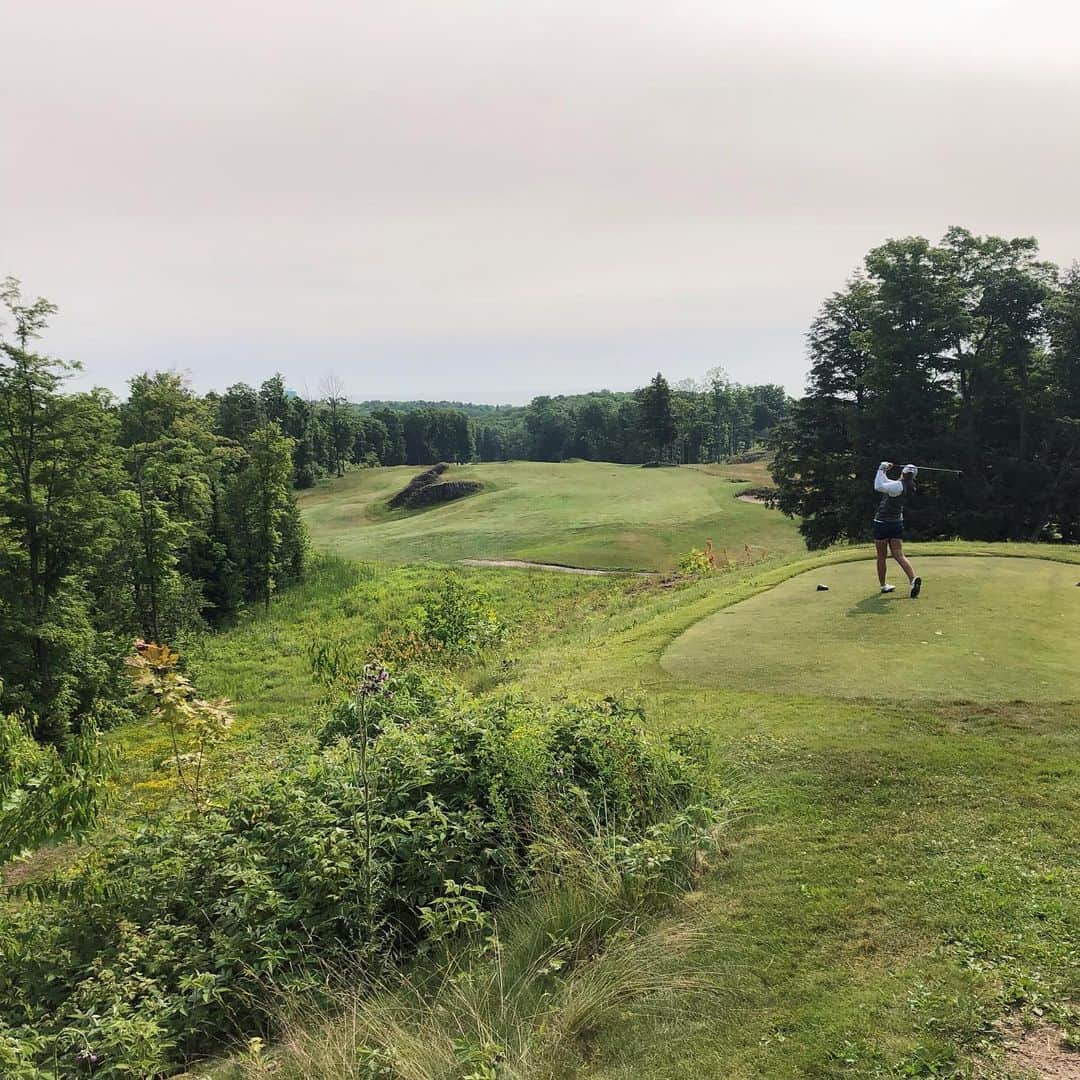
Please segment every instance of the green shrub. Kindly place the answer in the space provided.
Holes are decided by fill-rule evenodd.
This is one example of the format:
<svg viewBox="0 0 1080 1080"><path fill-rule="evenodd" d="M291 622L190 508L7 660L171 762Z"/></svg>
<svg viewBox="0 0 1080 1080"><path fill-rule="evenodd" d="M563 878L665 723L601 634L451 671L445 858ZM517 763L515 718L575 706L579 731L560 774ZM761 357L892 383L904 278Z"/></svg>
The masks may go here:
<svg viewBox="0 0 1080 1080"><path fill-rule="evenodd" d="M670 828L652 841L657 856L628 874L619 844L597 844L570 857L566 873L540 876L525 894L493 916L457 892L446 907L460 930L445 949L407 971L391 972L375 985L345 986L335 991L327 1009L304 999L287 1001L281 1035L271 1053L245 1054L232 1073L244 1080L389 1080L433 1076L531 1080L580 1075L588 1061L591 1037L600 1025L626 1022L629 1016L664 1012L674 995L696 994L711 1016L724 1006L716 977L693 955L703 940L701 915L682 910L676 925L658 926L652 916L669 908L668 895L700 875L717 838Z"/></svg>
<svg viewBox="0 0 1080 1080"><path fill-rule="evenodd" d="M340 702L331 709L328 717L319 731L319 744L328 747L343 737L355 743L364 732L364 723L368 737L378 736L388 721L406 727L423 718L446 709L449 703L461 691L442 678L416 667L410 667L390 673L383 693L369 697L363 711L358 700L352 699Z"/></svg>
<svg viewBox="0 0 1080 1080"><path fill-rule="evenodd" d="M32 726L23 716L0 713L0 867L23 851L52 841L85 835L97 822L104 798L105 783L115 764L115 756L105 748L94 725L87 720L80 735L70 736L62 748L37 742L32 733Z"/></svg>
<svg viewBox="0 0 1080 1080"><path fill-rule="evenodd" d="M678 560L677 569L680 574L686 576L699 576L711 573L715 568L715 563L711 560L708 552L694 547Z"/></svg>
<svg viewBox="0 0 1080 1080"><path fill-rule="evenodd" d="M738 556L731 556L726 549L715 551L711 540L707 540L705 550L693 548L681 558L677 564L677 570L681 575L694 577L706 575L718 571L730 571L741 565L751 566L766 559L768 555L767 550L758 545L744 544L741 563Z"/></svg>
<svg viewBox="0 0 1080 1080"><path fill-rule="evenodd" d="M328 968L361 963L370 971L442 939L457 926L483 924L483 912L561 858L554 836L598 836L632 877L662 866L672 832L695 827L696 811L671 818L671 811L706 797L698 766L687 756L641 731L638 713L612 700L551 707L516 699L488 705L403 677L372 698L366 734L366 781L361 783L356 739L339 739L290 772L233 780L227 803L148 827L104 847L60 888L0 916L0 1060L7 1076L38 1066L61 1077L81 1074L80 1054L100 1057L95 1075L153 1077L232 1038L266 1033L272 995L311 992L324 984Z"/></svg>
<svg viewBox="0 0 1080 1080"><path fill-rule="evenodd" d="M441 660L450 662L477 658L502 642L508 630L483 588L465 582L455 574L448 574L440 590L410 612L405 621L406 634L428 651L438 655Z"/></svg>

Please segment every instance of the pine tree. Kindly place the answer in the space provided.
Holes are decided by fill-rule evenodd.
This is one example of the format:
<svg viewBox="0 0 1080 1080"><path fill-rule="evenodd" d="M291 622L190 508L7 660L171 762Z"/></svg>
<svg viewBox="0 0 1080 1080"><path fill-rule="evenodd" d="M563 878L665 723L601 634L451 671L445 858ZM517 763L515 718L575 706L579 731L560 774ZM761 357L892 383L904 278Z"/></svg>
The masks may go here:
<svg viewBox="0 0 1080 1080"><path fill-rule="evenodd" d="M292 465L292 441L283 434L275 422L259 426L253 433L247 461L232 482L230 490L230 529L238 563L241 567L247 596L268 608L274 593L280 585L297 576L303 560L306 536L299 518L291 487Z"/></svg>
<svg viewBox="0 0 1080 1080"><path fill-rule="evenodd" d="M647 439L655 451L657 460L663 461L668 460L675 437L676 430L672 404L672 393L666 380L659 371L648 386L636 392L640 410L640 421Z"/></svg>
<svg viewBox="0 0 1080 1080"><path fill-rule="evenodd" d="M115 531L114 497L122 482L114 445L115 423L102 393L64 395L62 384L75 367L31 351L30 346L46 326L55 306L43 300L23 301L17 280L8 278L0 288L0 296L14 323L13 340L0 340L0 666L5 679L0 706L5 711L23 710L32 717L37 737L58 740L93 709L109 676L110 641L98 631L90 583Z"/></svg>

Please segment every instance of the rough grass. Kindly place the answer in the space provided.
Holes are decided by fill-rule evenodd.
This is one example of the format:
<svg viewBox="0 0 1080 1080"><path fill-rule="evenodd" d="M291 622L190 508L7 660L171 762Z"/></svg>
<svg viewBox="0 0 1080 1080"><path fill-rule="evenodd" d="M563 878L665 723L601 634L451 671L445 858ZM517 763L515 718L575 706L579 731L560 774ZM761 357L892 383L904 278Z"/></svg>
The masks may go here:
<svg viewBox="0 0 1080 1080"><path fill-rule="evenodd" d="M392 630L414 606L440 587L448 572L483 589L512 629L506 644L495 656L458 673L473 688L493 687L514 677L516 654L596 609L618 602L628 583L611 579L550 574L493 574L477 568L435 565L395 566L356 563L330 557L316 557L304 583L277 596L269 613L257 608L227 631L198 639L182 649L191 674L204 695L230 699L236 722L229 738L218 750L210 778L226 778L231 771L250 765L273 768L311 749L317 723L312 714L324 691L311 674L309 649L314 640L344 644L362 655L385 630ZM122 749L123 770L117 785L122 796L113 801L121 818L164 809L177 794L169 764L172 747L166 732L153 724L138 721L108 733L108 739Z"/></svg>
<svg viewBox="0 0 1080 1080"><path fill-rule="evenodd" d="M702 887L693 923L700 928L685 963L732 988L734 998L718 1010L694 995L674 995L663 1013L607 1015L591 1035L588 1075L596 1080L683 1078L1005 1077L1007 1070L996 1020L1011 1012L1041 1013L1075 1037L1080 986L1080 864L1076 842L1076 808L1080 803L1080 705L1074 702L852 700L819 693L696 685L674 679L660 662L668 646L698 621L813 570L809 581L848 570L862 583L875 578L868 548L838 550L778 566L742 569L671 590L649 582L474 569L520 628L508 658L461 675L473 687L553 696L616 693L640 697L650 724L666 730L696 724L708 731L718 768L736 771L745 815L737 824L719 872ZM229 693L242 702L245 753L272 768L273 757L304 738L305 705L317 694L306 675L301 646L315 627L365 637L368 624L393 611L439 568L382 568L349 577L347 564L333 563L325 578L274 602L276 607L206 645L197 668L208 693ZM978 577L993 578L999 558L1041 556L1072 562L1065 572L1080 580L1080 551L1029 545L938 544L910 546L913 558L946 555L979 560ZM927 602L945 578L940 557L927 577ZM1033 662L1030 643L1020 640L1016 663ZM663 479L682 470L640 470ZM1042 609L1034 592L1025 602Z"/></svg>
<svg viewBox="0 0 1080 1080"><path fill-rule="evenodd" d="M539 878L529 893L497 909L490 923L450 942L442 953L403 970L332 990L314 1007L299 998L284 1002L284 1034L269 1054L246 1054L214 1072L222 1080L338 1080L381 1076L427 1080L462 1077L549 1080L579 1074L597 1031L633 1016L669 1015L691 997L715 1014L732 995L713 964L704 969L695 957L705 940L689 886L705 872L723 826L718 822L709 839L686 836L669 863L659 865L650 878L630 876L600 845L559 844L559 872Z"/></svg>
<svg viewBox="0 0 1080 1080"><path fill-rule="evenodd" d="M515 462L453 467L445 478L480 481L486 490L460 502L413 512L385 510L386 499L404 486L417 470L404 467L355 471L302 494L299 503L317 549L353 558L398 562L512 558L587 567L650 570L669 570L685 552L711 538L716 548L741 557L748 543L773 556L787 556L806 550L795 525L777 511L739 501L736 495L760 480L761 464L653 469L593 462L549 463ZM733 483L730 477L745 478L748 484Z"/></svg>
<svg viewBox="0 0 1080 1080"><path fill-rule="evenodd" d="M922 558L915 567L925 580L921 597L911 601L903 575L891 568L897 591L886 595L879 593L874 565L869 562L834 566L795 577L698 622L679 637L663 655L663 668L679 679L732 688L830 696L878 698L885 703L910 699L1021 700L1071 700L1080 698L1080 592L1076 567L1035 559ZM818 582L827 584L828 592L816 592Z"/></svg>
<svg viewBox="0 0 1080 1080"><path fill-rule="evenodd" d="M597 935L595 925L605 914L594 898L583 895L576 909L557 921L538 922L547 936L519 932L501 939L488 960L467 972L450 969L434 988L403 979L374 993L346 991L339 996L339 1012L294 1017L277 1053L249 1061L232 1073L236 1080L369 1080L376 1064L388 1070L381 1075L408 1080L441 1080L466 1076L512 1080L555 1080L579 1074L588 1045L598 1030L633 1015L670 1014L673 1002L690 996L715 1013L720 997L714 970L704 970L689 957L701 934L684 926L645 930L628 918ZM595 955L564 976L554 970L568 949L593 948ZM531 904L529 913L539 921L546 915Z"/></svg>

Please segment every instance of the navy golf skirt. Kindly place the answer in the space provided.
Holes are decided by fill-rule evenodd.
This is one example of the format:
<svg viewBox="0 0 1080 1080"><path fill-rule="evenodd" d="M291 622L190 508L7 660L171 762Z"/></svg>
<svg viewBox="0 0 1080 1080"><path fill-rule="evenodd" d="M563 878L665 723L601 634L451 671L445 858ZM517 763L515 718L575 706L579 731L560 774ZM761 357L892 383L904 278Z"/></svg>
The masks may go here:
<svg viewBox="0 0 1080 1080"><path fill-rule="evenodd" d="M904 524L902 520L894 521L879 521L875 519L873 523L873 539L876 541L896 539L903 539L904 529Z"/></svg>

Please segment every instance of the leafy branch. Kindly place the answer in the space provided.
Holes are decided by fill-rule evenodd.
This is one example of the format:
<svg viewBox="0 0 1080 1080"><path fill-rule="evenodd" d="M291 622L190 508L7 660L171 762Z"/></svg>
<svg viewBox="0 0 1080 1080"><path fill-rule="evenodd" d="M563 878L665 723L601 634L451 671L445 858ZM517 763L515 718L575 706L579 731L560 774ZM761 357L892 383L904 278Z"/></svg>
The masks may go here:
<svg viewBox="0 0 1080 1080"><path fill-rule="evenodd" d="M61 748L40 744L34 739L30 723L21 714L0 714L0 866L24 851L58 839L76 839L86 834L97 822L104 801L102 793L115 761L115 754L102 744L97 729L89 724Z"/></svg>
<svg viewBox="0 0 1080 1080"><path fill-rule="evenodd" d="M209 751L223 740L233 722L226 700L209 701L199 697L192 682L178 670L179 654L162 645L137 641L134 654L125 659L137 702L144 711L167 727L173 747L173 762L177 777L198 812L204 805L205 764Z"/></svg>

